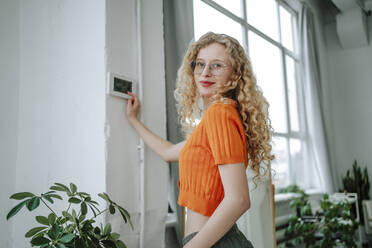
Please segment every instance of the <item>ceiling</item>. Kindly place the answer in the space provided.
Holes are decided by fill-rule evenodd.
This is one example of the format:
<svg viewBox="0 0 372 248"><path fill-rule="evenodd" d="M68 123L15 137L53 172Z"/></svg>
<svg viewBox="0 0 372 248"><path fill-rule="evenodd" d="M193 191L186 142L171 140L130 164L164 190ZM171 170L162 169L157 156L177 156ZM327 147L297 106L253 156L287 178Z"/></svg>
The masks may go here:
<svg viewBox="0 0 372 248"><path fill-rule="evenodd" d="M335 21L335 17L340 11L333 3L331 0L317 0L322 13L323 19L323 23L326 24L330 23Z"/></svg>

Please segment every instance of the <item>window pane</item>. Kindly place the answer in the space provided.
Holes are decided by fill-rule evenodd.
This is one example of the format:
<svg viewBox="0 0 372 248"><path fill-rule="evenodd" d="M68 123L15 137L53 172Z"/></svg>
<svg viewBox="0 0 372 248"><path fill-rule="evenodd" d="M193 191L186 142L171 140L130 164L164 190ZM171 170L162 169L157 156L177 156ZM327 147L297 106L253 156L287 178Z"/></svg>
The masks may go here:
<svg viewBox="0 0 372 248"><path fill-rule="evenodd" d="M309 141L305 139L306 140L298 140L290 143L291 148L289 149L293 149L296 151L290 152L293 154L292 157L294 161L292 167L296 175L296 184L302 188L313 189L319 189L321 188L319 172L316 165L316 159L312 149ZM300 145L301 148L301 152L296 152ZM299 146L298 142L302 142Z"/></svg>
<svg viewBox="0 0 372 248"><path fill-rule="evenodd" d="M280 50L276 47L251 31L248 32L249 49L249 55L254 73L257 79L257 83L261 88L264 95L270 104L269 111L269 115L275 132L280 132L284 133L287 132L287 126L285 98L281 59L280 54Z"/></svg>
<svg viewBox="0 0 372 248"><path fill-rule="evenodd" d="M303 162L302 149L301 142L299 139L295 139L291 138L290 141L290 154L293 167L300 168L303 164L304 160ZM299 169L298 171L300 171Z"/></svg>
<svg viewBox="0 0 372 248"><path fill-rule="evenodd" d="M286 69L288 88L289 105L290 111L290 115L291 127L292 131L299 131L298 107L297 98L297 92L295 76L295 63L294 59L288 56L286 56Z"/></svg>
<svg viewBox="0 0 372 248"><path fill-rule="evenodd" d="M242 28L240 24L234 21L203 2L199 0L194 0L194 28L195 40L197 40L204 34L210 31L217 33L223 33L231 36L235 38L242 44Z"/></svg>
<svg viewBox="0 0 372 248"><path fill-rule="evenodd" d="M275 0L247 0L247 17L248 23L267 35L273 39L279 42L278 19L278 14Z"/></svg>
<svg viewBox="0 0 372 248"><path fill-rule="evenodd" d="M292 173L294 177L294 181L299 187L304 188L319 188L319 177L317 174L316 169L314 165L313 156L308 157L305 152L306 144L303 140L291 138L290 141L290 147L291 165Z"/></svg>
<svg viewBox="0 0 372 248"><path fill-rule="evenodd" d="M240 17L244 17L243 16L241 8L241 0L228 0L230 1L222 0L214 0L214 2L215 2L228 10L236 15Z"/></svg>
<svg viewBox="0 0 372 248"><path fill-rule="evenodd" d="M287 48L292 51L293 51L293 32L292 27L294 26L292 22L293 21L294 21L290 12L287 11L284 7L280 6L280 14L281 32L282 44Z"/></svg>
<svg viewBox="0 0 372 248"><path fill-rule="evenodd" d="M273 140L273 144L272 142L273 149L272 151L275 156L275 158L272 162L272 170L273 168L272 178L275 188L282 188L287 186L290 184L289 175L289 163L288 154L287 143L287 139L282 137L275 137L274 135Z"/></svg>

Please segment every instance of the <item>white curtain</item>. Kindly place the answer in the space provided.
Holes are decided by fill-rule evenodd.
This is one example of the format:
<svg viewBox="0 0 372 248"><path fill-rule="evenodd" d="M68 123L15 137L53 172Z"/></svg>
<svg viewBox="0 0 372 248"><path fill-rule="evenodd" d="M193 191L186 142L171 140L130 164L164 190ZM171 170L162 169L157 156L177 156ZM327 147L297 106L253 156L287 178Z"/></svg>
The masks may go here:
<svg viewBox="0 0 372 248"><path fill-rule="evenodd" d="M323 192L334 193L334 184L332 180L330 157L324 121L324 107L322 99L322 84L321 82L319 60L315 26L313 13L310 8L306 3L302 2L302 5L299 18L299 26L301 61L301 93L303 102L304 118L305 127L307 131L308 144L308 165L312 168L308 168L316 178L306 177L301 177L302 183L306 186L311 186L315 181L321 185L317 185Z"/></svg>

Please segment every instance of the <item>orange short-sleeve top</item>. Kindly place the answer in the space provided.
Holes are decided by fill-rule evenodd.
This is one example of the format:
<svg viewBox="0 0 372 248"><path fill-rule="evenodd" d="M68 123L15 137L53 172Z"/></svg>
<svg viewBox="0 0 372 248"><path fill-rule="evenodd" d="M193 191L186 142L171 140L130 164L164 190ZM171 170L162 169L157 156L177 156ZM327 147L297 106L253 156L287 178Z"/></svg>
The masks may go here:
<svg viewBox="0 0 372 248"><path fill-rule="evenodd" d="M228 103L218 102L211 105L205 112L202 119L189 138L180 152L179 159L179 179L178 183L180 191L178 202L179 205L187 207L206 216L211 216L224 197L224 190L217 165L239 163L244 163L246 169L248 164L247 153L247 143L242 121L236 107L236 101L229 101Z"/></svg>

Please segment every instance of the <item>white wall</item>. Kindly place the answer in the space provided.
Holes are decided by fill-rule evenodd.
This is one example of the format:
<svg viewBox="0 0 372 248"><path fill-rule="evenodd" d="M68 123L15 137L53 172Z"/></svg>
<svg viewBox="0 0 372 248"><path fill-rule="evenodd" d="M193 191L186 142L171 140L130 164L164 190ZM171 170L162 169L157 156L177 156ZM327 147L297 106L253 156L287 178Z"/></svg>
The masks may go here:
<svg viewBox="0 0 372 248"><path fill-rule="evenodd" d="M333 137L332 144L335 150L334 163L338 166L339 172L338 177L345 176L347 168L350 169L355 158L361 167L367 166L370 180L372 180L372 159L371 155L372 139L372 134L371 130L372 124L372 72L371 68L372 62L372 18L368 16L369 38L369 45L364 47L349 49L342 49L337 35L335 22L328 23L325 28L328 65L327 63L328 81L330 90L328 96L331 108L332 127ZM370 194L372 197L372 188Z"/></svg>
<svg viewBox="0 0 372 248"><path fill-rule="evenodd" d="M73 182L77 184L80 190L94 194L106 191L105 180L104 120L105 116L105 75L104 56L105 34L105 5L104 1L73 0L65 1L21 1L19 7L16 2L9 4L9 12L1 6L1 11L7 13L5 25L10 23L15 33L9 32L12 38L6 38L12 60L10 70L5 74L6 86L6 103L2 106L10 108L4 111L7 124L1 127L2 131L9 131L5 140L1 139L1 145L9 150L9 156L3 163L7 164L5 170L9 172L9 189L4 193L8 196L10 192L30 191L36 193L45 193L54 182L68 183ZM45 207L30 214L24 209L14 217L14 225L11 232L10 227L1 225L1 242L8 242L13 238L12 246L8 243L6 247L29 247L29 241L24 238L25 231L37 225L33 216L48 213ZM17 47L17 31L19 35L19 51ZM15 206L16 201L11 201L10 205ZM19 90L17 84L19 77ZM2 50L6 47L1 45ZM17 60L19 56L19 66ZM2 214L4 209L2 204Z"/></svg>
<svg viewBox="0 0 372 248"><path fill-rule="evenodd" d="M128 247L139 247L141 210L140 199L141 190L140 179L139 151L137 149L138 137L125 118L126 101L109 95L106 99L106 120L110 131L107 140L107 189L130 213L135 228L133 232L128 225L123 224L120 215L109 219L119 231ZM162 0L142 1L141 22L142 48L143 95L141 111L143 115L143 120L146 126L157 134L164 138L166 137L165 88ZM106 34L107 58L107 71L124 75L139 81L137 53L138 46L136 26L136 0L127 1L111 0L107 2L107 30ZM167 215L168 169L167 164L161 161L159 157L146 147L145 152L145 204L144 247L164 247L165 233L165 219Z"/></svg>
<svg viewBox="0 0 372 248"><path fill-rule="evenodd" d="M135 228L134 233L118 214L108 220L113 222L114 230L122 234L122 238L129 247L138 247L140 235L140 170L137 146L138 137L125 119L125 101L106 95L106 73L111 71L138 79L137 53L135 0L127 1L112 0L108 1L91 0L19 1L8 0L0 5L1 33L7 35L0 42L1 54L0 61L1 69L1 156L1 213L7 211L18 202L6 199L14 192L27 191L43 193L55 182L76 183L81 191L89 192L97 199L96 194L105 191L115 200L130 212ZM141 25L143 39L142 48L143 92L142 107L143 119L146 125L157 134L166 138L164 54L162 1L143 1ZM145 154L145 204L144 247L164 247L165 220L167 213L168 166L147 148ZM24 209L14 217L14 225L0 217L0 247L29 247L29 240L24 238L25 232L36 225L33 216L49 213L45 206L30 214ZM61 210L63 206L57 204L56 211Z"/></svg>
<svg viewBox="0 0 372 248"><path fill-rule="evenodd" d="M18 99L19 77L18 69L19 65L19 0L7 0L2 2L0 9L0 33L2 38L0 38L0 116L0 192L0 247L11 247L11 235L12 219L9 221L4 220L6 215L14 204L8 200L10 195L14 193L15 185L15 178L17 137L18 115ZM3 37L7 37L5 40Z"/></svg>

